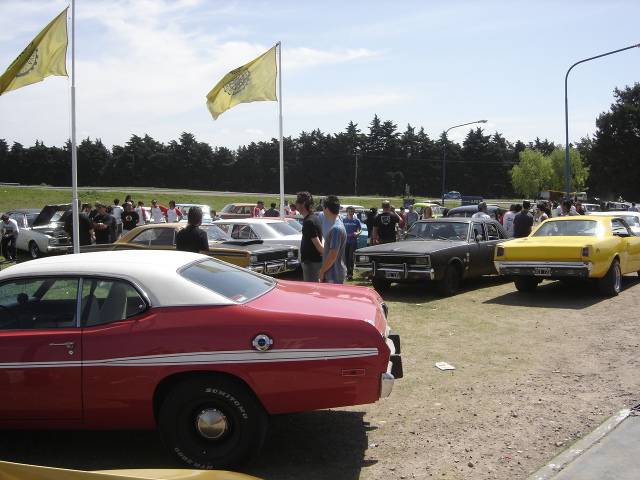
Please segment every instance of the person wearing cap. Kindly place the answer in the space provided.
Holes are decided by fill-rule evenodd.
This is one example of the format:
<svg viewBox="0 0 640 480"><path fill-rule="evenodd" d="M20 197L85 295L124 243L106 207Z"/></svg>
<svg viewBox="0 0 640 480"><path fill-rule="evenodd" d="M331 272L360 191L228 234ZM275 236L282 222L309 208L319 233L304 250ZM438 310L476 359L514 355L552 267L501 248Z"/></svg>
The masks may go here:
<svg viewBox="0 0 640 480"><path fill-rule="evenodd" d="M19 228L17 222L5 213L1 215L0 232L2 237L1 242L2 253L6 260L12 261L16 260L16 244L19 233Z"/></svg>
<svg viewBox="0 0 640 480"><path fill-rule="evenodd" d="M478 205L478 211L472 215L472 218L477 219L491 219L490 215L488 215L487 210L487 206L486 202L480 202Z"/></svg>
<svg viewBox="0 0 640 480"><path fill-rule="evenodd" d="M382 201L382 212L376 216L373 225L373 244L379 244L395 242L397 239L397 227L400 223L400 218L393 210L389 201Z"/></svg>
<svg viewBox="0 0 640 480"><path fill-rule="evenodd" d="M345 249L345 261L347 272L347 280L351 280L353 276L354 263L355 257L354 253L357 248L357 241L362 229L360 221L355 215L355 207L349 206L346 210L347 215L342 220L347 235L347 239Z"/></svg>
<svg viewBox="0 0 640 480"><path fill-rule="evenodd" d="M188 221L188 225L177 233L176 238L176 249L179 251L194 252L192 253L209 252L209 247L208 238L206 232L200 228L202 222L203 214L201 207L194 206L189 209L187 215Z"/></svg>
<svg viewBox="0 0 640 480"><path fill-rule="evenodd" d="M111 214L107 213L107 207L105 204L97 202L97 208L98 212L93 221L93 227L95 234L96 244L107 244L115 242L116 230L115 218Z"/></svg>

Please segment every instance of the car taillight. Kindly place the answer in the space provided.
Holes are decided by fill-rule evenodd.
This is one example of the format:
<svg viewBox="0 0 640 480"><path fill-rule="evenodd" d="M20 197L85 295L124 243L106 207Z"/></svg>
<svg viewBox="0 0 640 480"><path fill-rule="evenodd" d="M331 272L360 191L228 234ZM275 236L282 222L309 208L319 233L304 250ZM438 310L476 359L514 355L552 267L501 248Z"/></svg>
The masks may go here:
<svg viewBox="0 0 640 480"><path fill-rule="evenodd" d="M589 248L590 247L586 246L582 248L581 252L581 256L584 257L588 257L589 255Z"/></svg>
<svg viewBox="0 0 640 480"><path fill-rule="evenodd" d="M502 246L498 246L496 249L496 256L504 256L504 247Z"/></svg>

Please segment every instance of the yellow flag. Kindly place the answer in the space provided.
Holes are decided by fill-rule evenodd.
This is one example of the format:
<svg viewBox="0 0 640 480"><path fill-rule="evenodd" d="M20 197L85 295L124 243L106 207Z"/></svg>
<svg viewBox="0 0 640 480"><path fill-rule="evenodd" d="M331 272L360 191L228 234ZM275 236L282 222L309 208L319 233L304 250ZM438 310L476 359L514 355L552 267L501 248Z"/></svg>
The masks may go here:
<svg viewBox="0 0 640 480"><path fill-rule="evenodd" d="M275 46L254 60L230 72L222 78L207 95L207 106L214 120L225 111L240 103L247 103L257 101L273 101L277 100L275 88L276 78L276 46Z"/></svg>
<svg viewBox="0 0 640 480"><path fill-rule="evenodd" d="M0 78L0 95L8 91L14 90L24 86L42 81L46 77L52 75L67 76L66 64L67 36L67 7L66 9L47 25L19 55Z"/></svg>

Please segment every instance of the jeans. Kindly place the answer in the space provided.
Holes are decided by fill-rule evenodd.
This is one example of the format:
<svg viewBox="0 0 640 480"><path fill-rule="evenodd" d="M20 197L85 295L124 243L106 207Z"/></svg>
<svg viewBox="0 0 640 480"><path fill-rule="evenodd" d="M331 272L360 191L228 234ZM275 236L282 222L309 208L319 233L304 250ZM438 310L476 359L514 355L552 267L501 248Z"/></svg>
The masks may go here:
<svg viewBox="0 0 640 480"><path fill-rule="evenodd" d="M345 263L347 271L347 276L352 278L354 267L355 256L354 254L357 247L357 243L351 243L347 242L345 246Z"/></svg>
<svg viewBox="0 0 640 480"><path fill-rule="evenodd" d="M6 260L16 260L16 240L17 240L15 236L11 237L3 237L1 243L2 253Z"/></svg>
<svg viewBox="0 0 640 480"><path fill-rule="evenodd" d="M303 276L303 280L306 282L319 282L319 272L323 262L304 262L303 260L302 264Z"/></svg>

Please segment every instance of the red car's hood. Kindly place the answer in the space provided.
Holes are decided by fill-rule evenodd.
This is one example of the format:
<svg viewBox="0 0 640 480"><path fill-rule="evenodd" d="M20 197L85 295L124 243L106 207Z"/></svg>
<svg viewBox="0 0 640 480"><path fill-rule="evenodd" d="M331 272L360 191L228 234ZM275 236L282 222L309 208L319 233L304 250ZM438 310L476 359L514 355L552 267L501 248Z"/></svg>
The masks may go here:
<svg viewBox="0 0 640 480"><path fill-rule="evenodd" d="M381 306L382 300L374 290L364 287L288 281L279 280L276 287L265 295L251 302L251 306L269 311L287 313L300 312L301 314L349 319L371 323L384 335L386 327L386 319Z"/></svg>

